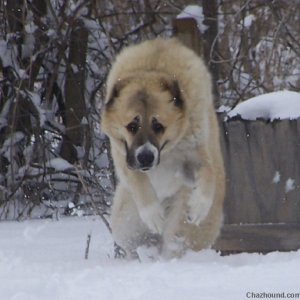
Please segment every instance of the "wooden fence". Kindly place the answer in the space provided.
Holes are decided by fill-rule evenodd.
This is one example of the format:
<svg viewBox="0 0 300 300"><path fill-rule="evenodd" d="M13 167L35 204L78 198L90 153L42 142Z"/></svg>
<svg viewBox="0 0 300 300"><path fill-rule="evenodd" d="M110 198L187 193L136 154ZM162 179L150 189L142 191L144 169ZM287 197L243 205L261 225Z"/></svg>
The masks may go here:
<svg viewBox="0 0 300 300"><path fill-rule="evenodd" d="M226 173L226 186L227 190L224 207L225 220L221 235L213 248L225 253L242 252L268 252L276 250L283 251L295 250L300 248L300 119L269 122L264 120L248 121L236 118L224 122L224 115L218 115L220 130L220 135ZM191 19L180 19L173 22L174 33L183 43L202 56L201 38L195 21Z"/></svg>
<svg viewBox="0 0 300 300"><path fill-rule="evenodd" d="M219 118L221 143L223 152L227 181L227 189L224 208L225 216L225 225L221 236L215 247L223 251L257 251L266 252L276 250L295 250L300 248L300 120L287 120L268 122L264 120L248 121L237 118L224 122L224 116L220 115Z"/></svg>

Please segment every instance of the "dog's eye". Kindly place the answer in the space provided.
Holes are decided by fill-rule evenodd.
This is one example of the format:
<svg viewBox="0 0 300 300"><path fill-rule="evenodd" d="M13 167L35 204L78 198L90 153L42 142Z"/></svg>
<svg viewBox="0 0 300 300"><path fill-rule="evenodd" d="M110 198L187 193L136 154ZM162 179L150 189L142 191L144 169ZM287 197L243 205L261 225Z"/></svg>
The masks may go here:
<svg viewBox="0 0 300 300"><path fill-rule="evenodd" d="M128 131L129 132L132 134L136 134L140 127L139 120L139 118L137 117L135 118L134 119L134 120L127 125L126 128Z"/></svg>
<svg viewBox="0 0 300 300"><path fill-rule="evenodd" d="M130 123L126 126L126 127L129 132L133 134L136 134L139 128L139 126L136 122L132 122Z"/></svg>
<svg viewBox="0 0 300 300"><path fill-rule="evenodd" d="M156 134L163 133L165 129L165 128L162 124L158 122L156 118L153 118L151 128L152 126L152 129Z"/></svg>

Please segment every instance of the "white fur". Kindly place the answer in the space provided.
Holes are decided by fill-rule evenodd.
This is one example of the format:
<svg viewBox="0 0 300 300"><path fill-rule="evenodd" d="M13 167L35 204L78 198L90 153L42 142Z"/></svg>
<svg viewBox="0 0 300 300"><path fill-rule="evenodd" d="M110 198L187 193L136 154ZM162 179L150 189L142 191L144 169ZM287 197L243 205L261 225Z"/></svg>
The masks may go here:
<svg viewBox="0 0 300 300"><path fill-rule="evenodd" d="M190 197L188 201L189 212L188 213L188 221L197 225L199 225L207 216L212 205L213 201L213 194L206 196L204 194L201 186L197 186L192 192Z"/></svg>
<svg viewBox="0 0 300 300"><path fill-rule="evenodd" d="M164 219L163 210L160 204L156 202L155 202L148 205L139 209L139 214L142 220L148 227L153 233L157 233L161 234L163 230Z"/></svg>
<svg viewBox="0 0 300 300"><path fill-rule="evenodd" d="M165 199L173 195L179 190L182 185L181 169L172 159L168 159L168 157L164 157L166 158L162 158L160 163L157 167L150 171L148 173L151 183L156 193L157 197L160 203Z"/></svg>

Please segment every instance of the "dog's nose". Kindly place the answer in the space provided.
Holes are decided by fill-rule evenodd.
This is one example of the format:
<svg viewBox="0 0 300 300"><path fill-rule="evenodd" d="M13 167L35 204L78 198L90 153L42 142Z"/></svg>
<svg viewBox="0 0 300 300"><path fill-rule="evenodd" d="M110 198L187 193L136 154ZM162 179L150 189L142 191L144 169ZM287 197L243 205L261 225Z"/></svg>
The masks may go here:
<svg viewBox="0 0 300 300"><path fill-rule="evenodd" d="M142 169L146 169L152 167L155 157L152 151L145 149L144 151L140 152L137 156L137 160L139 164Z"/></svg>

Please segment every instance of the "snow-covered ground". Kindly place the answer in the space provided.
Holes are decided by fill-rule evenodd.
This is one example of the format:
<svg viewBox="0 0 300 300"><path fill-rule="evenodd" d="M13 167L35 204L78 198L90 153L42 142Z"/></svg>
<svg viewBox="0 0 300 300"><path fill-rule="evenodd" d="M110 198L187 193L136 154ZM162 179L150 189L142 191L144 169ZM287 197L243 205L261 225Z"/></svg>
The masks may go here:
<svg viewBox="0 0 300 300"><path fill-rule="evenodd" d="M180 300L184 299L195 300L226 299L230 300L255 299L254 295L266 296L259 299L279 299L268 297L273 293L285 294L286 298L292 295L294 299L298 296L290 293L300 293L299 279L300 275L300 252L282 253L271 253L267 255L251 254L242 254L223 257L213 251L209 250L198 253L188 253L184 258L167 261L145 262L118 260L113 258L113 243L109 233L99 218L95 217L76 217L62 219L58 221L35 220L23 222L0 222L0 300L42 300L46 299L57 300L122 300L165 299ZM88 261L84 258L88 233L92 235Z"/></svg>

